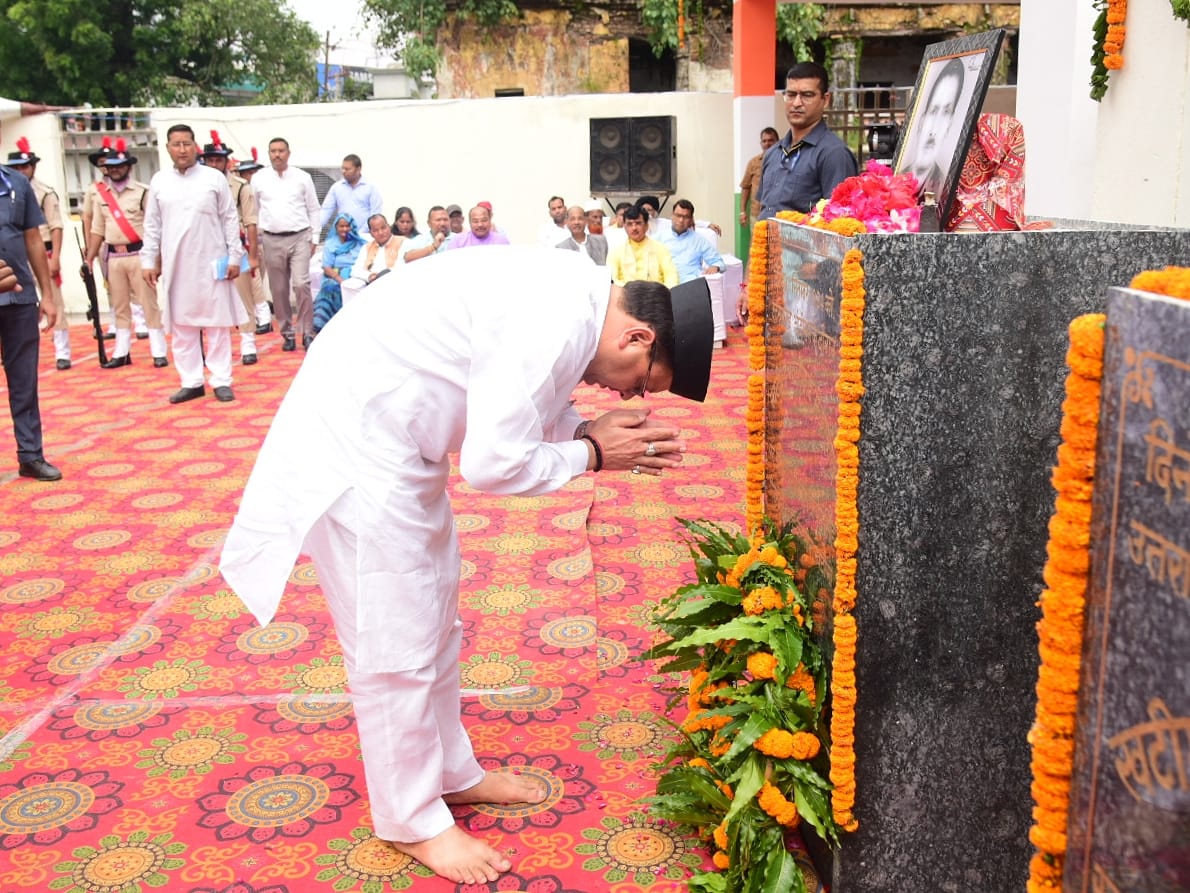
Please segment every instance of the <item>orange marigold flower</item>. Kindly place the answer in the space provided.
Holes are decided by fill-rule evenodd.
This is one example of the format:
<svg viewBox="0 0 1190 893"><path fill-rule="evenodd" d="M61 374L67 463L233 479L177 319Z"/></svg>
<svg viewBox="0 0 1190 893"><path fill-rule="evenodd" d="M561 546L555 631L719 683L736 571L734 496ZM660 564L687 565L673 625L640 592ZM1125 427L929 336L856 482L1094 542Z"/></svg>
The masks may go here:
<svg viewBox="0 0 1190 893"><path fill-rule="evenodd" d="M730 857L725 853L720 851L715 853L712 858L713 864L721 870L725 870L730 867Z"/></svg>
<svg viewBox="0 0 1190 893"><path fill-rule="evenodd" d="M812 759L820 753L821 743L815 735L804 732L795 732L792 737L791 754L794 759L801 760Z"/></svg>
<svg viewBox="0 0 1190 893"><path fill-rule="evenodd" d="M713 834L713 840L720 850L726 850L728 847L728 837L726 827L726 822L724 821L715 828Z"/></svg>
<svg viewBox="0 0 1190 893"><path fill-rule="evenodd" d="M774 679L778 662L775 656L767 652L758 652L748 656L747 667L749 673L756 679Z"/></svg>
<svg viewBox="0 0 1190 893"><path fill-rule="evenodd" d="M753 747L757 750L767 755L782 759L789 758L793 752L793 733L777 728L773 728L764 733L754 742Z"/></svg>
<svg viewBox="0 0 1190 893"><path fill-rule="evenodd" d="M758 795L758 805L782 825L789 827L794 827L799 823L800 818L795 804L787 799L776 787L769 782L765 782Z"/></svg>

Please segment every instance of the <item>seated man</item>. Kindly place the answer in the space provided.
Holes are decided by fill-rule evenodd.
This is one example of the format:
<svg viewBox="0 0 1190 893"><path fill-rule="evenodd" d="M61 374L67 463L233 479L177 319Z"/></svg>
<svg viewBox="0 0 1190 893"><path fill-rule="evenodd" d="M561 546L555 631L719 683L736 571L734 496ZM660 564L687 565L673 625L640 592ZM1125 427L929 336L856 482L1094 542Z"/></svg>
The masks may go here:
<svg viewBox="0 0 1190 893"><path fill-rule="evenodd" d="M509 240L503 233L492 228L490 208L485 203L472 208L469 213L469 231L457 236L450 240L447 248L451 250L473 247L495 245L509 245Z"/></svg>
<svg viewBox="0 0 1190 893"><path fill-rule="evenodd" d="M587 232L588 218L582 206L573 206L567 210L566 224L572 236L556 244L556 248L580 252L600 267L607 263L608 246L607 241L602 235Z"/></svg>
<svg viewBox="0 0 1190 893"><path fill-rule="evenodd" d="M345 305L368 285L392 269L401 258L402 247L407 241L404 237L395 235L384 214L373 214L368 219L369 232L373 240L361 250L350 272L350 277L341 283L342 300Z"/></svg>
<svg viewBox="0 0 1190 893"><path fill-rule="evenodd" d="M725 263L717 249L695 230L694 206L689 200L681 199L675 203L671 216L671 230L658 238L670 251L678 271L680 282L687 282L706 273L719 273L723 271Z"/></svg>
<svg viewBox="0 0 1190 893"><path fill-rule="evenodd" d="M661 243L648 237L647 232L649 216L644 207L633 205L624 211L624 228L627 235L626 241L609 251L607 262L613 282L620 285L629 280L643 280L663 283L670 288L679 283L678 273L668 248Z"/></svg>

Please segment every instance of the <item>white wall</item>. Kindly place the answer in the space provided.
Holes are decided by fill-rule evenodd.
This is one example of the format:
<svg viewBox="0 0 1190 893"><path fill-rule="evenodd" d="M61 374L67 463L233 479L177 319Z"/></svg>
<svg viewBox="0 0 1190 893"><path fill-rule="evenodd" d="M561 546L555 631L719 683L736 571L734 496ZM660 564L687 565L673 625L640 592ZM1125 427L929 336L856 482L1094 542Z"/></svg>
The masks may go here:
<svg viewBox="0 0 1190 893"><path fill-rule="evenodd" d="M1126 223L1190 226L1190 113L1186 110L1190 97L1190 28L1185 21L1174 18L1169 2L1129 4L1123 68L1111 73L1108 91L1102 102L1095 142L1094 217Z"/></svg>
<svg viewBox="0 0 1190 893"><path fill-rule="evenodd" d="M1026 146L1026 212L1031 215L1090 220L1093 212L1092 187L1096 166L1095 131L1099 107L1089 96L1091 35L1095 12L1087 0L1022 0L1018 66L1017 117L1024 127Z"/></svg>
<svg viewBox="0 0 1190 893"><path fill-rule="evenodd" d="M1150 225L1190 227L1190 46L1190 27L1174 18L1168 2L1129 3L1123 68L1110 74L1108 92L1100 104L1089 98L1090 61L1095 11L1086 0L1022 0L1017 111L1026 135L1026 211L1032 215Z"/></svg>
<svg viewBox="0 0 1190 893"><path fill-rule="evenodd" d="M532 243L539 225L547 218L548 197L557 193L573 204L589 200L589 118L668 115L676 116L677 194L694 202L698 218L714 220L724 228L721 250L733 251L733 156L732 97L730 93L664 93L421 101L381 101L281 106L154 110L163 167L168 165L164 135L170 124L189 123L201 143L208 141L211 128L243 158L254 145L266 161L268 140L280 135L289 141L295 166L338 168L345 153L360 155L365 175L380 188L389 217L399 206L408 205L423 222L430 205L456 203L467 209L483 199L493 203L495 222L508 231L514 242ZM56 117L45 115L5 123L0 150L7 153L18 136L28 134L36 150L51 163L39 169L39 176L63 191ZM64 291L70 311L79 312L85 304L71 234L66 235Z"/></svg>

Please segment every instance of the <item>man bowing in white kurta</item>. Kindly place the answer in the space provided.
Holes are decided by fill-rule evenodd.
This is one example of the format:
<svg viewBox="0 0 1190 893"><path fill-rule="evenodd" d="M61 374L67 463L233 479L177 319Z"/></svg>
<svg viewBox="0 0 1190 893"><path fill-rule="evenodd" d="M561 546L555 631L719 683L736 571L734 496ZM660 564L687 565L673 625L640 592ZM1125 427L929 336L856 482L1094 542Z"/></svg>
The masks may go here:
<svg viewBox="0 0 1190 893"><path fill-rule="evenodd" d="M205 395L203 336L206 332L205 362L215 397L222 402L233 401L232 382L231 328L248 320L232 281L238 276L243 252L236 209L224 174L198 164L199 147L189 126L177 123L167 130L167 150L175 166L157 172L152 178L145 215L144 242L140 255L143 275L154 286L162 275L166 289L159 291L165 328L171 332L174 361L182 386L168 401L177 404Z"/></svg>
<svg viewBox="0 0 1190 893"><path fill-rule="evenodd" d="M663 389L701 402L709 380L713 335L710 294L703 279L670 290L656 282L611 286L607 271L573 252L498 246L483 252L450 252L394 269L340 311L316 339L273 420L224 546L220 566L225 578L262 624L273 618L299 551L312 556L342 646L356 717L375 834L455 883L490 883L512 866L504 856L455 824L448 803L541 802L547 792L529 778L480 768L460 718L458 593L460 553L447 492L452 453L458 452L461 475L477 489L500 494L533 495L553 491L588 470L657 475L680 464L685 445L676 426L651 420L647 409L617 410L586 422L571 407L571 392L581 382L603 386L627 398Z"/></svg>

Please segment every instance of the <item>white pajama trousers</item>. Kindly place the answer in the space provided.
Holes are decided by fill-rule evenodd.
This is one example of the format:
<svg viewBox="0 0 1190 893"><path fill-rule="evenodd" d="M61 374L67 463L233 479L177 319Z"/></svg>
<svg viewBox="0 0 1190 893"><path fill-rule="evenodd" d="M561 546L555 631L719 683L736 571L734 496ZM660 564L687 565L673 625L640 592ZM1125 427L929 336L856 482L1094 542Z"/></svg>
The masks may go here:
<svg viewBox="0 0 1190 893"><path fill-rule="evenodd" d="M359 671L356 667L357 620L356 535L335 516L335 509L344 504L341 499L308 532L303 549L313 558L344 655L360 743L375 835L382 840L413 843L429 839L448 829L455 821L442 795L468 789L483 779L484 771L475 758L470 740L461 720L459 657L462 625L458 618L442 632L439 648L431 665L408 671L377 673Z"/></svg>
<svg viewBox="0 0 1190 893"><path fill-rule="evenodd" d="M200 387L204 385L203 363L210 372L210 383L212 387L230 387L232 383L232 358L230 329L226 327L196 327L175 324L172 329L172 347L174 362L182 387ZM202 338L204 332L206 341L204 358Z"/></svg>

